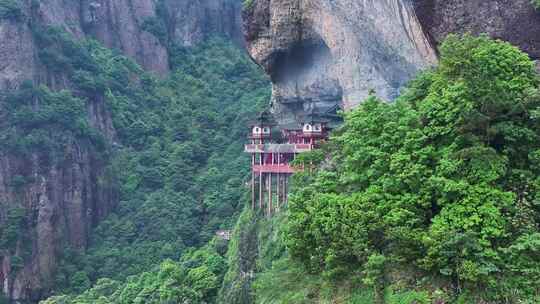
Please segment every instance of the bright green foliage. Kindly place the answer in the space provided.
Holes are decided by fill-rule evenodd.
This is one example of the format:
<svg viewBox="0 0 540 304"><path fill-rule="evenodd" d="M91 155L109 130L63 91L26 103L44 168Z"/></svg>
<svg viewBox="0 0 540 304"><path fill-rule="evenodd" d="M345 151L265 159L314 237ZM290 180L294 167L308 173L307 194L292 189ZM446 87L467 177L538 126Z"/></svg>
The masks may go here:
<svg viewBox="0 0 540 304"><path fill-rule="evenodd" d="M249 9L253 6L254 0L243 0L243 9Z"/></svg>
<svg viewBox="0 0 540 304"><path fill-rule="evenodd" d="M215 301L219 285L226 269L225 259L215 250L215 242L211 242L208 246L195 251L187 252L178 263L168 259L162 262L158 269L140 274L136 276L129 277L125 283L121 283L108 279L100 279L92 288L77 296L56 296L40 303L44 304L93 304L97 303L110 304L121 304L138 303L142 304L185 303L211 303Z"/></svg>
<svg viewBox="0 0 540 304"><path fill-rule="evenodd" d="M385 304L384 289L385 284L386 286L385 278L386 272L385 266L386 262L386 258L384 255L373 253L368 257L366 262L364 266L364 274L363 283L367 286L374 287L374 303L378 303Z"/></svg>
<svg viewBox="0 0 540 304"><path fill-rule="evenodd" d="M0 225L0 250L3 250L15 248L16 243L21 237L24 234L27 220L25 216L25 209L18 207L13 207L10 205L8 205L5 211L5 215L6 219L4 224Z"/></svg>
<svg viewBox="0 0 540 304"><path fill-rule="evenodd" d="M20 21L23 16L22 4L20 0L0 0L0 20L2 19L6 19L16 21Z"/></svg>
<svg viewBox="0 0 540 304"><path fill-rule="evenodd" d="M17 90L9 93L4 97L6 116L3 122L7 126L0 131L0 140L3 144L0 150L22 156L35 151L46 152L51 156L62 156L66 145L72 144L75 139L81 143L85 143L89 146L96 147L99 152L105 149L104 139L96 130L90 127L86 117L86 109L84 100L73 96L68 90L54 92L45 86L34 87L31 82L26 82Z"/></svg>
<svg viewBox="0 0 540 304"><path fill-rule="evenodd" d="M51 92L44 88L38 88L55 106L58 99L60 105L44 115L30 111L21 121L42 133L42 121L83 138L87 132L92 144L97 145L96 136L86 126L84 104L103 99L111 112L118 143L109 149L113 158L111 166L119 180L120 202L116 212L99 225L93 235L90 248L86 254L67 249L56 280L59 291L78 292L86 285L82 271L91 282L104 277L122 281L128 276L147 271L165 259L178 259L186 248L205 244L214 234L217 229L231 227L237 214L244 205L240 203L244 187L244 181L249 169L248 157L242 153L247 119L259 111L269 96L268 83L259 69L236 47L220 39L213 39L195 48L170 50L174 72L163 80L155 78L128 59L91 40L75 41L63 31L53 28L35 28L34 32L41 48L39 56L44 64L65 74L74 84L78 98L66 92ZM196 277L205 274L204 268L190 274Z"/></svg>
<svg viewBox="0 0 540 304"><path fill-rule="evenodd" d="M540 9L540 0L531 0L531 3L536 9Z"/></svg>
<svg viewBox="0 0 540 304"><path fill-rule="evenodd" d="M297 188L290 202L287 242L292 256L301 261L313 272L323 271L331 279L355 274L364 278L364 282L374 283L372 267L381 255L385 257L387 270L406 267L427 276L432 275L446 281L457 290L468 290L477 296L515 301L538 295L538 273L529 269L539 269L537 234L540 221L540 170L538 154L540 150L540 98L534 64L524 53L506 43L491 40L485 37L451 36L440 46L441 59L439 67L420 76L395 104L388 104L371 97L357 109L347 114L344 127L331 141L331 168L298 177L309 183Z"/></svg>
<svg viewBox="0 0 540 304"><path fill-rule="evenodd" d="M305 267L289 256L283 242L283 229L287 223L287 214L281 214L269 219L254 216L250 210L246 210L241 216L232 239L232 246L229 251L229 268L221 292L229 297L222 297L217 303L227 304L232 303L293 303L297 304L326 303L369 304L375 303L375 299L384 299L384 304L395 304L432 303L432 300L440 299L438 290L434 292L435 296L428 293L398 286L391 286L383 290L377 290L378 280L385 279L385 270L386 257L374 253L366 267L364 280L360 277L339 277L329 280L328 276L317 273L307 273ZM258 271L252 285L242 274L251 271ZM253 294L254 299L247 301L242 297L230 297L236 293L238 295L244 293ZM237 276L233 284L229 284L232 274ZM247 280L249 284L241 284L246 282L241 279ZM380 293L377 298L376 292Z"/></svg>

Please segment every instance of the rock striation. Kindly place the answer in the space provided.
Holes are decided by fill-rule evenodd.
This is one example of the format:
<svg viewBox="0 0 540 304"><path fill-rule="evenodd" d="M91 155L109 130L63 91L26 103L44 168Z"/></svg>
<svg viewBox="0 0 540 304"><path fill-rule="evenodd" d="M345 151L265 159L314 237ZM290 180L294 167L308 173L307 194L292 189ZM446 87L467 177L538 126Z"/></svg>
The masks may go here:
<svg viewBox="0 0 540 304"><path fill-rule="evenodd" d="M340 0L336 1L324 0L254 0L244 11L244 28L248 52L267 72L271 77L273 85L272 108L281 124L289 122L311 107L331 107L337 104L347 110L358 104L372 92L384 99L391 100L397 96L401 87L409 81L418 71L435 63L436 55L423 32L412 5L409 1L397 0Z"/></svg>
<svg viewBox="0 0 540 304"><path fill-rule="evenodd" d="M449 33L465 33L480 34L484 33L494 38L501 39L519 47L534 59L540 58L540 12L533 7L530 0L491 0L487 1L477 0L413 0L414 7L423 29L434 44L439 44Z"/></svg>
<svg viewBox="0 0 540 304"><path fill-rule="evenodd" d="M244 12L244 30L248 53L270 74L273 85L272 109L280 123L288 123L295 120L301 113L314 106L325 107L339 105L346 110L358 104L371 92L386 100L392 100L399 94L399 90L419 71L436 63L436 46L450 33L486 34L509 42L519 47L534 59L540 58L540 12L533 7L530 0L371 0L248 0Z"/></svg>
<svg viewBox="0 0 540 304"><path fill-rule="evenodd" d="M28 157L18 157L0 152L0 221L6 221L8 210L16 206L24 209L25 228L14 246L6 249L0 249L0 281L3 293L16 302L36 301L42 298L52 285L58 259L65 245L77 250L84 250L92 228L110 212L117 200L117 192L114 178L105 160L100 158L92 148L74 141L63 151L64 159L59 163L50 165L50 155L37 152ZM21 177L27 181L22 185L17 184ZM22 265L15 266L16 259L21 259Z"/></svg>
<svg viewBox="0 0 540 304"><path fill-rule="evenodd" d="M199 1L179 0L82 0L70 1L60 0L40 1L22 0L24 18L47 25L60 27L68 31L78 38L87 37L95 38L109 48L113 48L136 60L141 66L160 75L166 75L169 70L167 47L172 44L183 47L193 46L211 35L223 35L243 45L243 37L241 29L241 4L239 0L203 0ZM23 62L25 66L18 69L20 73L27 76L32 74L32 41L28 22L11 22L7 20L0 20L0 55L3 60L1 64L11 64L17 66ZM0 78L17 78L14 72L0 66ZM11 52L16 48L24 53Z"/></svg>

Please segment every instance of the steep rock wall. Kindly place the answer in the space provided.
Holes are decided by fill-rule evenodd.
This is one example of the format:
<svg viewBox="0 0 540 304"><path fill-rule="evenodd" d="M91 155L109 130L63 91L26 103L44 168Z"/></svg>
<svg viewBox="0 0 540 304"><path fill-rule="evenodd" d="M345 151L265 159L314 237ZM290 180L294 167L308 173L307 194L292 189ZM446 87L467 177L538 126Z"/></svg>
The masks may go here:
<svg viewBox="0 0 540 304"><path fill-rule="evenodd" d="M365 0L361 1L349 0L255 0L244 11L244 29L249 53L271 76L273 84L273 109L279 121L283 123L292 121L300 113L313 106L327 107L337 104L348 110L362 101L372 91L381 97L388 100L397 97L400 88L420 70L436 62L436 56L421 28L411 3L403 0Z"/></svg>
<svg viewBox="0 0 540 304"><path fill-rule="evenodd" d="M417 15L423 28L435 44L439 43L450 33L468 33L477 34L486 33L492 37L507 41L519 47L524 51L530 54L532 58L536 59L540 58L540 12L535 9L529 0L413 0Z"/></svg>
<svg viewBox="0 0 540 304"><path fill-rule="evenodd" d="M228 37L240 45L243 45L244 41L241 29L242 25L241 10L242 2L238 0L203 0L195 2L191 1L165 0L166 7L169 14L168 19L170 35L170 39L174 42L186 46L191 46L206 38L210 34L220 34Z"/></svg>
<svg viewBox="0 0 540 304"><path fill-rule="evenodd" d="M249 53L271 76L273 84L272 108L281 124L290 122L313 105L327 106L339 103L346 110L363 101L370 91L387 100L397 97L400 88L420 70L436 62L436 47L449 33L487 34L518 46L534 59L540 58L540 12L534 8L529 0L376 0L254 0L244 11L244 32Z"/></svg>
<svg viewBox="0 0 540 304"><path fill-rule="evenodd" d="M187 47L195 45L211 35L222 35L230 38L238 43L243 45L243 37L241 29L241 0L204 0L195 2L187 0L78 0L74 1L62 0L38 1L22 0L24 20L41 23L47 25L61 27L79 38L88 37L95 38L109 48L117 49L135 60L146 69L154 72L159 75L166 75L169 69L167 46L172 44ZM34 53L30 30L26 22L12 22L0 19L0 60L0 88L5 87L5 82L23 78L30 79L40 70L32 65ZM149 29L148 24L163 22L164 37L156 37L156 33Z"/></svg>
<svg viewBox="0 0 540 304"><path fill-rule="evenodd" d="M65 159L59 164L50 165L48 156L41 153L34 153L29 157L17 157L0 153L0 217L4 222L7 216L6 211L16 206L24 209L25 228L15 245L8 249L0 250L0 277L3 293L13 300L40 300L52 285L59 254L67 244L75 250L84 250L91 229L110 212L116 200L116 193L113 176L108 172L106 161L96 157L94 150L79 143L75 142L64 150ZM13 186L21 176L30 181L22 185ZM13 264L17 259L21 259L22 266Z"/></svg>

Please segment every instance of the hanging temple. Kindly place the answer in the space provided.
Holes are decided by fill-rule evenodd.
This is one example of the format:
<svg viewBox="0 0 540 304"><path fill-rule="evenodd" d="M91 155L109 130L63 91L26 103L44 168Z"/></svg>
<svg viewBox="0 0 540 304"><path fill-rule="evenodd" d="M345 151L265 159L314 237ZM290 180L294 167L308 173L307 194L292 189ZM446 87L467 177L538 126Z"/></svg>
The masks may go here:
<svg viewBox="0 0 540 304"><path fill-rule="evenodd" d="M326 109L321 109L313 107L293 124L278 125L270 112L266 111L259 114L257 118L250 123L249 143L245 145L245 152L251 154L251 202L253 210L259 208L268 216L280 211L283 205L288 203L289 180L292 174L304 168L294 167L291 163L298 154L308 152L319 147L321 143L328 139L329 132L341 122L341 117L337 114L338 106Z"/></svg>

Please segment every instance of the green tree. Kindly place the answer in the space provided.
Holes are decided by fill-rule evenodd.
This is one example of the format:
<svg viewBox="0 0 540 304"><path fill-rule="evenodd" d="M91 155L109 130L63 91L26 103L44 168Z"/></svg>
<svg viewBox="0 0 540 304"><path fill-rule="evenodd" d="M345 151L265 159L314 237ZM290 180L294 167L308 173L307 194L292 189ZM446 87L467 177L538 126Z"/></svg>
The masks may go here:
<svg viewBox="0 0 540 304"><path fill-rule="evenodd" d="M4 19L16 21L19 21L24 17L22 7L22 3L16 0L0 0L0 19Z"/></svg>
<svg viewBox="0 0 540 304"><path fill-rule="evenodd" d="M364 281L371 284L377 281L373 275L376 258L385 256L385 269L413 266L425 276L434 275L446 281L459 292L468 291L480 297L514 302L538 296L538 290L530 287L536 283L537 275L534 271L526 273L517 270L534 264L529 257L536 251L534 236L540 224L538 185L539 169L537 159L540 137L538 78L533 63L528 56L509 44L487 38L467 36L448 36L440 49L441 60L438 67L419 76L393 105L371 97L345 116L345 126L331 139L327 152L331 159L314 174L303 174L296 177L306 184L298 184L290 201L287 243L291 256L305 264L310 271L327 273L332 281L350 275L364 276ZM523 259L510 258L522 253ZM521 278L515 280L516 270ZM365 269L362 274L354 269Z"/></svg>
<svg viewBox="0 0 540 304"><path fill-rule="evenodd" d="M130 276L148 272L165 259L178 260L189 247L200 247L210 240L218 229L232 227L237 214L244 206L240 203L244 190L244 181L249 169L247 156L242 153L247 119L259 111L269 97L268 80L240 49L220 38L211 38L200 46L186 49L170 45L172 72L166 79L159 79L144 71L130 60L92 40L76 40L62 29L36 26L32 29L40 48L39 59L54 72L60 73L73 84L74 90L56 92L44 87L28 83L19 90L7 95L9 124L16 127L1 129L0 138L11 144L0 147L11 151L28 153L38 150L49 155L55 155L57 161L62 159L65 144L75 140L99 151L118 180L120 202L114 213L96 228L90 241L90 247L86 253L66 254L59 271L57 292L73 293L80 290L79 283L69 279L74 272L85 272L92 283L103 277L123 281ZM89 125L86 110L96 101L104 102L111 115L115 131L115 144L106 143L104 137ZM36 103L43 106L37 109L31 106Z"/></svg>

